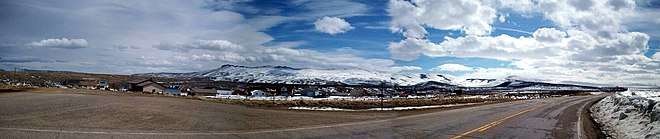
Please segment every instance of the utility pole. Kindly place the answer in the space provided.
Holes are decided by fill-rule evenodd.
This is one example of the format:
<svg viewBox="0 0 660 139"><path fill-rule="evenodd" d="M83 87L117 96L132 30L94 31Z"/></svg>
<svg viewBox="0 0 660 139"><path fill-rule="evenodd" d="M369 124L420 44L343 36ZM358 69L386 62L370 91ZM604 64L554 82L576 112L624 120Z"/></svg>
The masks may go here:
<svg viewBox="0 0 660 139"><path fill-rule="evenodd" d="M383 109L384 105L383 101L383 97L381 97L381 112Z"/></svg>
<svg viewBox="0 0 660 139"><path fill-rule="evenodd" d="M384 82L381 83L381 88L380 92L381 92L379 96L381 101L381 112L384 108L384 104L383 100L384 96Z"/></svg>

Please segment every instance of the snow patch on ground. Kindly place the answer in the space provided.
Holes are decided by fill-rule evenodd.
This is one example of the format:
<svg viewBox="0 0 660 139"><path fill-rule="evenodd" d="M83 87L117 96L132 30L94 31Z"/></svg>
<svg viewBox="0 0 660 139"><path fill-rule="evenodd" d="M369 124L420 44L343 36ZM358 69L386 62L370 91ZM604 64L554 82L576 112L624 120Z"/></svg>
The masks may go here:
<svg viewBox="0 0 660 139"><path fill-rule="evenodd" d="M381 108L359 109L361 110L347 109L338 108L326 107L289 107L289 109L294 110L310 110L329 111L389 111L408 110L423 109L438 108L451 107L462 106L466 106L470 105L479 104L480 103L466 103L462 104L454 104L440 105L424 106L404 107Z"/></svg>
<svg viewBox="0 0 660 139"><path fill-rule="evenodd" d="M591 109L594 119L599 123L603 125L603 130L615 138L660 138L660 102L660 90L631 90L629 91L616 93L613 95L605 98L594 105Z"/></svg>
<svg viewBox="0 0 660 139"><path fill-rule="evenodd" d="M379 100L382 98L375 96L352 97L350 96L339 96L319 97L319 98L304 96L252 96L230 95L217 95L215 96L207 96L207 98L225 99L248 100L337 100L354 101L375 100ZM440 97L437 95L428 95L426 96L416 96L400 97L396 96L390 97L384 97L385 101L392 99L427 99ZM491 96L486 95L476 95L474 96L465 96L460 98L487 98Z"/></svg>

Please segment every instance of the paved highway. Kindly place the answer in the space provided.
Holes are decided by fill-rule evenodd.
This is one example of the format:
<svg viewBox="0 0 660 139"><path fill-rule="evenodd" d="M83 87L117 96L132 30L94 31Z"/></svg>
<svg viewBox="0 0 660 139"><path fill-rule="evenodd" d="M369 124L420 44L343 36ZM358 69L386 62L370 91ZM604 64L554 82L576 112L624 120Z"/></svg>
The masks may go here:
<svg viewBox="0 0 660 139"><path fill-rule="evenodd" d="M29 117L23 121L17 120L17 114L26 114L20 109L10 109L18 106L7 106L8 102L21 100L12 98L19 96L23 99L41 95L32 93L28 96L19 95L15 96L3 94L0 98L4 104L3 111L0 115L0 135L10 138L527 138L571 138L586 137L579 121L582 108L590 102L596 101L605 96L577 96L517 101L476 106L457 109L442 110L423 113L402 115L393 113L382 112L378 114L368 113L351 114L345 119L331 117L323 115L341 115L337 113L318 112L310 115L305 112L288 111L281 113L271 113L282 116L297 116L297 119L287 119L280 121L281 125L258 119L240 118L240 120L261 121L269 124L260 124L248 122L233 123L225 128L204 127L199 123L227 123L238 119L224 118L232 116L225 114L206 114L216 117L206 121L201 120L195 121L195 117L187 117L191 120L191 129L183 128L179 131L171 131L174 129L162 129L138 130L153 123L130 123L126 125L118 124L113 127L102 127L97 128L93 125L80 126L64 124L74 122L77 118L84 121L91 119L102 113L96 113L88 117L72 117L51 121L47 121L51 116L38 116ZM245 116L247 112L256 111L265 113L274 112L240 107L228 107L233 110L246 110L235 114ZM103 96L104 99L95 100L88 103L98 103L103 100L126 99L126 97L113 98L108 96ZM248 129L231 129L236 126L245 127L251 127L253 125L267 128ZM52 125L48 128L41 128L35 121ZM124 112L113 109L105 114ZM202 102L191 100L186 100L186 104ZM54 116L66 117L66 113L59 113ZM217 107L221 104L210 103L211 107ZM116 116L105 117L101 116L102 119L111 119ZM85 109L78 105L83 105L75 103L77 109ZM81 94L76 94L76 99L82 99ZM72 110L71 115L76 115L76 110ZM162 99L158 97L147 97L151 99ZM160 118L167 123L170 119ZM180 126L190 126L183 122ZM161 124L165 126L177 126L168 124ZM61 101L49 102L58 104ZM305 115L298 116L298 112ZM373 118L359 116L373 116ZM165 98L177 100L176 98Z"/></svg>

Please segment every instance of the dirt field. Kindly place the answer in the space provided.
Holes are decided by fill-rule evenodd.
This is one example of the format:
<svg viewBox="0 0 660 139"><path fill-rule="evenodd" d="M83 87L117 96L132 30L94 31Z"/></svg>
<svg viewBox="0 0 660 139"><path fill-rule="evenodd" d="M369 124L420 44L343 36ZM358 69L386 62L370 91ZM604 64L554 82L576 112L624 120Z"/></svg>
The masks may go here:
<svg viewBox="0 0 660 139"><path fill-rule="evenodd" d="M91 131L135 131L182 132L239 131L261 129L272 129L309 126L392 118L402 116L436 111L439 109L429 110L406 111L394 112L326 112L308 111L274 110L247 108L243 106L225 104L189 99L141 94L130 94L105 91L73 89L39 89L26 92L4 93L0 95L0 127L7 127L50 129L69 129Z"/></svg>
<svg viewBox="0 0 660 139"><path fill-rule="evenodd" d="M7 138L440 138L463 137L486 138L573 138L579 136L587 137L581 128L589 128L588 125L579 126L580 108L607 95L561 97L503 102L494 104L483 104L458 107L405 111L369 112L333 112L311 111L276 110L248 108L244 106L181 98L142 94L131 94L105 91L62 89L38 89L22 92L0 93L0 136Z"/></svg>

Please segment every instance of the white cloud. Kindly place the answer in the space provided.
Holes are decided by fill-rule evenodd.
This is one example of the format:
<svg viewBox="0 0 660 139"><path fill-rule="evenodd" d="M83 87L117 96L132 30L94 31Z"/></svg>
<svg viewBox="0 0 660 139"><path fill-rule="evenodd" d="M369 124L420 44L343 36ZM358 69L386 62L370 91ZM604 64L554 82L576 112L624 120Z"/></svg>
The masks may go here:
<svg viewBox="0 0 660 139"><path fill-rule="evenodd" d="M395 72L405 71L418 70L422 70L422 68L421 67L413 66L393 66L395 67L391 67L390 69Z"/></svg>
<svg viewBox="0 0 660 139"><path fill-rule="evenodd" d="M63 38L61 39L46 39L38 41L35 41L25 44L27 46L34 47L38 47L57 48L76 49L83 48L87 47L88 43L85 39L71 39Z"/></svg>
<svg viewBox="0 0 660 139"><path fill-rule="evenodd" d="M432 70L449 71L453 72L458 71L470 71L474 70L473 68L469 67L459 64L447 63L448 64L443 64L434 68L430 69Z"/></svg>
<svg viewBox="0 0 660 139"><path fill-rule="evenodd" d="M477 57L509 61L519 69L497 68L477 68L464 76L498 76L519 75L525 77L544 79L555 81L581 81L599 83L628 84L633 83L647 83L660 85L660 69L660 60L649 58L643 55L648 51L648 42L651 36L638 32L629 32L621 25L622 19L630 14L634 8L634 4L625 4L631 1L625 1L612 5L612 2L604 1L593 1L583 2L542 0L535 2L524 0L513 0L509 1L498 1L494 3L501 8L507 8L522 14L537 13L556 24L559 28L540 28L533 32L531 37L514 37L504 34L496 36L486 36L468 33L461 37L446 37L441 43L434 43L427 39L425 31L420 24L420 30L414 30L415 22L408 22L407 30L403 32L406 39L396 42L391 42L388 47L394 59L407 61L416 59L420 54L432 57ZM419 15L420 11L414 6L407 2L399 1L390 1L390 9L396 9L400 11L389 12L393 19L392 28L396 29L412 19L404 20L400 22L396 21L399 16L408 14ZM485 17L479 18L490 22L492 18ZM423 3L416 1L414 3L420 7ZM428 17L431 18L442 19L442 17ZM397 8L392 8L394 4Z"/></svg>
<svg viewBox="0 0 660 139"><path fill-rule="evenodd" d="M261 7L243 7L249 4L244 1L227 1L211 2L202 0L184 1L163 1L158 4L152 4L123 0L118 1L88 1L84 2L72 1L59 2L45 1L5 2L9 8L0 8L0 11L14 13L7 18L20 18L26 20L10 20L0 25L4 30L0 34L3 44L21 42L27 38L46 38L59 35L70 36L84 36L96 46L117 51L100 51L96 49L82 49L65 51L55 54L43 55L53 51L27 51L20 54L43 56L44 59L60 58L71 62L65 64L59 63L55 64L41 63L31 65L23 64L15 64L22 67L39 69L46 68L50 69L102 73L118 73L123 74L139 72L187 72L215 68L223 64L234 64L255 66L268 64L312 68L316 67L329 68L339 67L389 70L390 66L394 65L393 60L364 58L351 54L341 54L296 48L298 46L305 44L304 40L286 42L274 41L275 38L266 33L268 29L285 22L294 21L313 21L326 16L344 18L366 14L368 7L362 3L344 0L322 1L297 1L296 6L302 12L277 16L277 10ZM154 57L160 61L143 61L140 56ZM25 48L11 48L13 53ZM179 62L173 65L164 61ZM250 16L245 16L241 13L250 13ZM140 51L131 51L132 47ZM6 53L15 54L8 51L2 51Z"/></svg>
<svg viewBox="0 0 660 139"><path fill-rule="evenodd" d="M492 30L491 25L496 17L496 10L479 1L469 0L440 1L430 0L419 0L410 2L401 0L389 0L387 11L392 18L390 25L390 29L394 32L402 32L407 38L424 38L428 33L424 28L424 26L437 29L446 30L461 30L467 34L476 35L488 35Z"/></svg>
<svg viewBox="0 0 660 139"><path fill-rule="evenodd" d="M566 36L566 33L565 33L554 28L542 28L538 29L532 34L535 39L540 42L558 42Z"/></svg>
<svg viewBox="0 0 660 139"><path fill-rule="evenodd" d="M129 45L115 45L112 47L116 50L121 51L125 51L129 49L129 48L132 49L138 49L140 48L135 46Z"/></svg>
<svg viewBox="0 0 660 139"><path fill-rule="evenodd" d="M317 20L314 22L315 28L317 31L327 33L333 35L341 33L344 33L355 28L350 25L350 24L343 19L335 17L327 17L327 16Z"/></svg>
<svg viewBox="0 0 660 139"><path fill-rule="evenodd" d="M162 43L158 45L154 45L154 48L157 48L163 50L175 50L182 51L186 52L195 49L199 50L220 51L225 51L229 50L234 51L245 50L245 47L241 46L242 45L235 44L226 40L197 40L195 41L183 43Z"/></svg>
<svg viewBox="0 0 660 139"><path fill-rule="evenodd" d="M499 6L505 8L524 13L539 13L545 15L543 17L552 21L563 28L568 29L576 28L592 35L598 39L611 39L612 35L616 34L623 29L621 23L623 18L634 12L635 5L633 0L595 0L573 0L565 1L543 0L532 2L532 0L507 0L503 1L499 1Z"/></svg>
<svg viewBox="0 0 660 139"><path fill-rule="evenodd" d="M392 58L398 60L410 61L413 60L417 59L418 56L428 51L429 47L429 45L434 45L427 40L412 38L408 38L406 39L401 41L397 43L390 43L388 49L392 54Z"/></svg>
<svg viewBox="0 0 660 139"><path fill-rule="evenodd" d="M660 52L656 52L656 53L651 56L653 57L651 58L656 59L660 60Z"/></svg>
<svg viewBox="0 0 660 139"><path fill-rule="evenodd" d="M173 57L177 60L181 61L225 63L244 65L287 65L296 67L317 68L355 68L362 69L379 70L383 71L387 70L394 65L394 61L382 59L369 59L356 56L352 53L340 53L343 51L355 51L352 49L344 48L339 50L335 53L323 53L318 51L306 49L295 49L287 47L261 46L241 46L237 47L229 47L230 49L221 49L221 51L203 51L184 56L180 55ZM178 44L177 46L192 46L190 47L183 47L186 48L198 48L199 42L218 42L222 40L200 40L191 42ZM178 49L169 49L173 51L181 51ZM218 48L216 45L210 48ZM221 44L232 44L231 42ZM161 46L153 46L157 48ZM239 49L232 49L234 48L241 48Z"/></svg>
<svg viewBox="0 0 660 139"><path fill-rule="evenodd" d="M342 17L349 17L363 15L369 10L367 6L362 3L349 0L333 0L329 1L309 0L297 0L293 1L294 5L304 8L310 12L305 13L301 13L299 16L310 18L320 18L325 16Z"/></svg>
<svg viewBox="0 0 660 139"><path fill-rule="evenodd" d="M499 22L504 23L506 20L506 15L500 14L498 18Z"/></svg>

